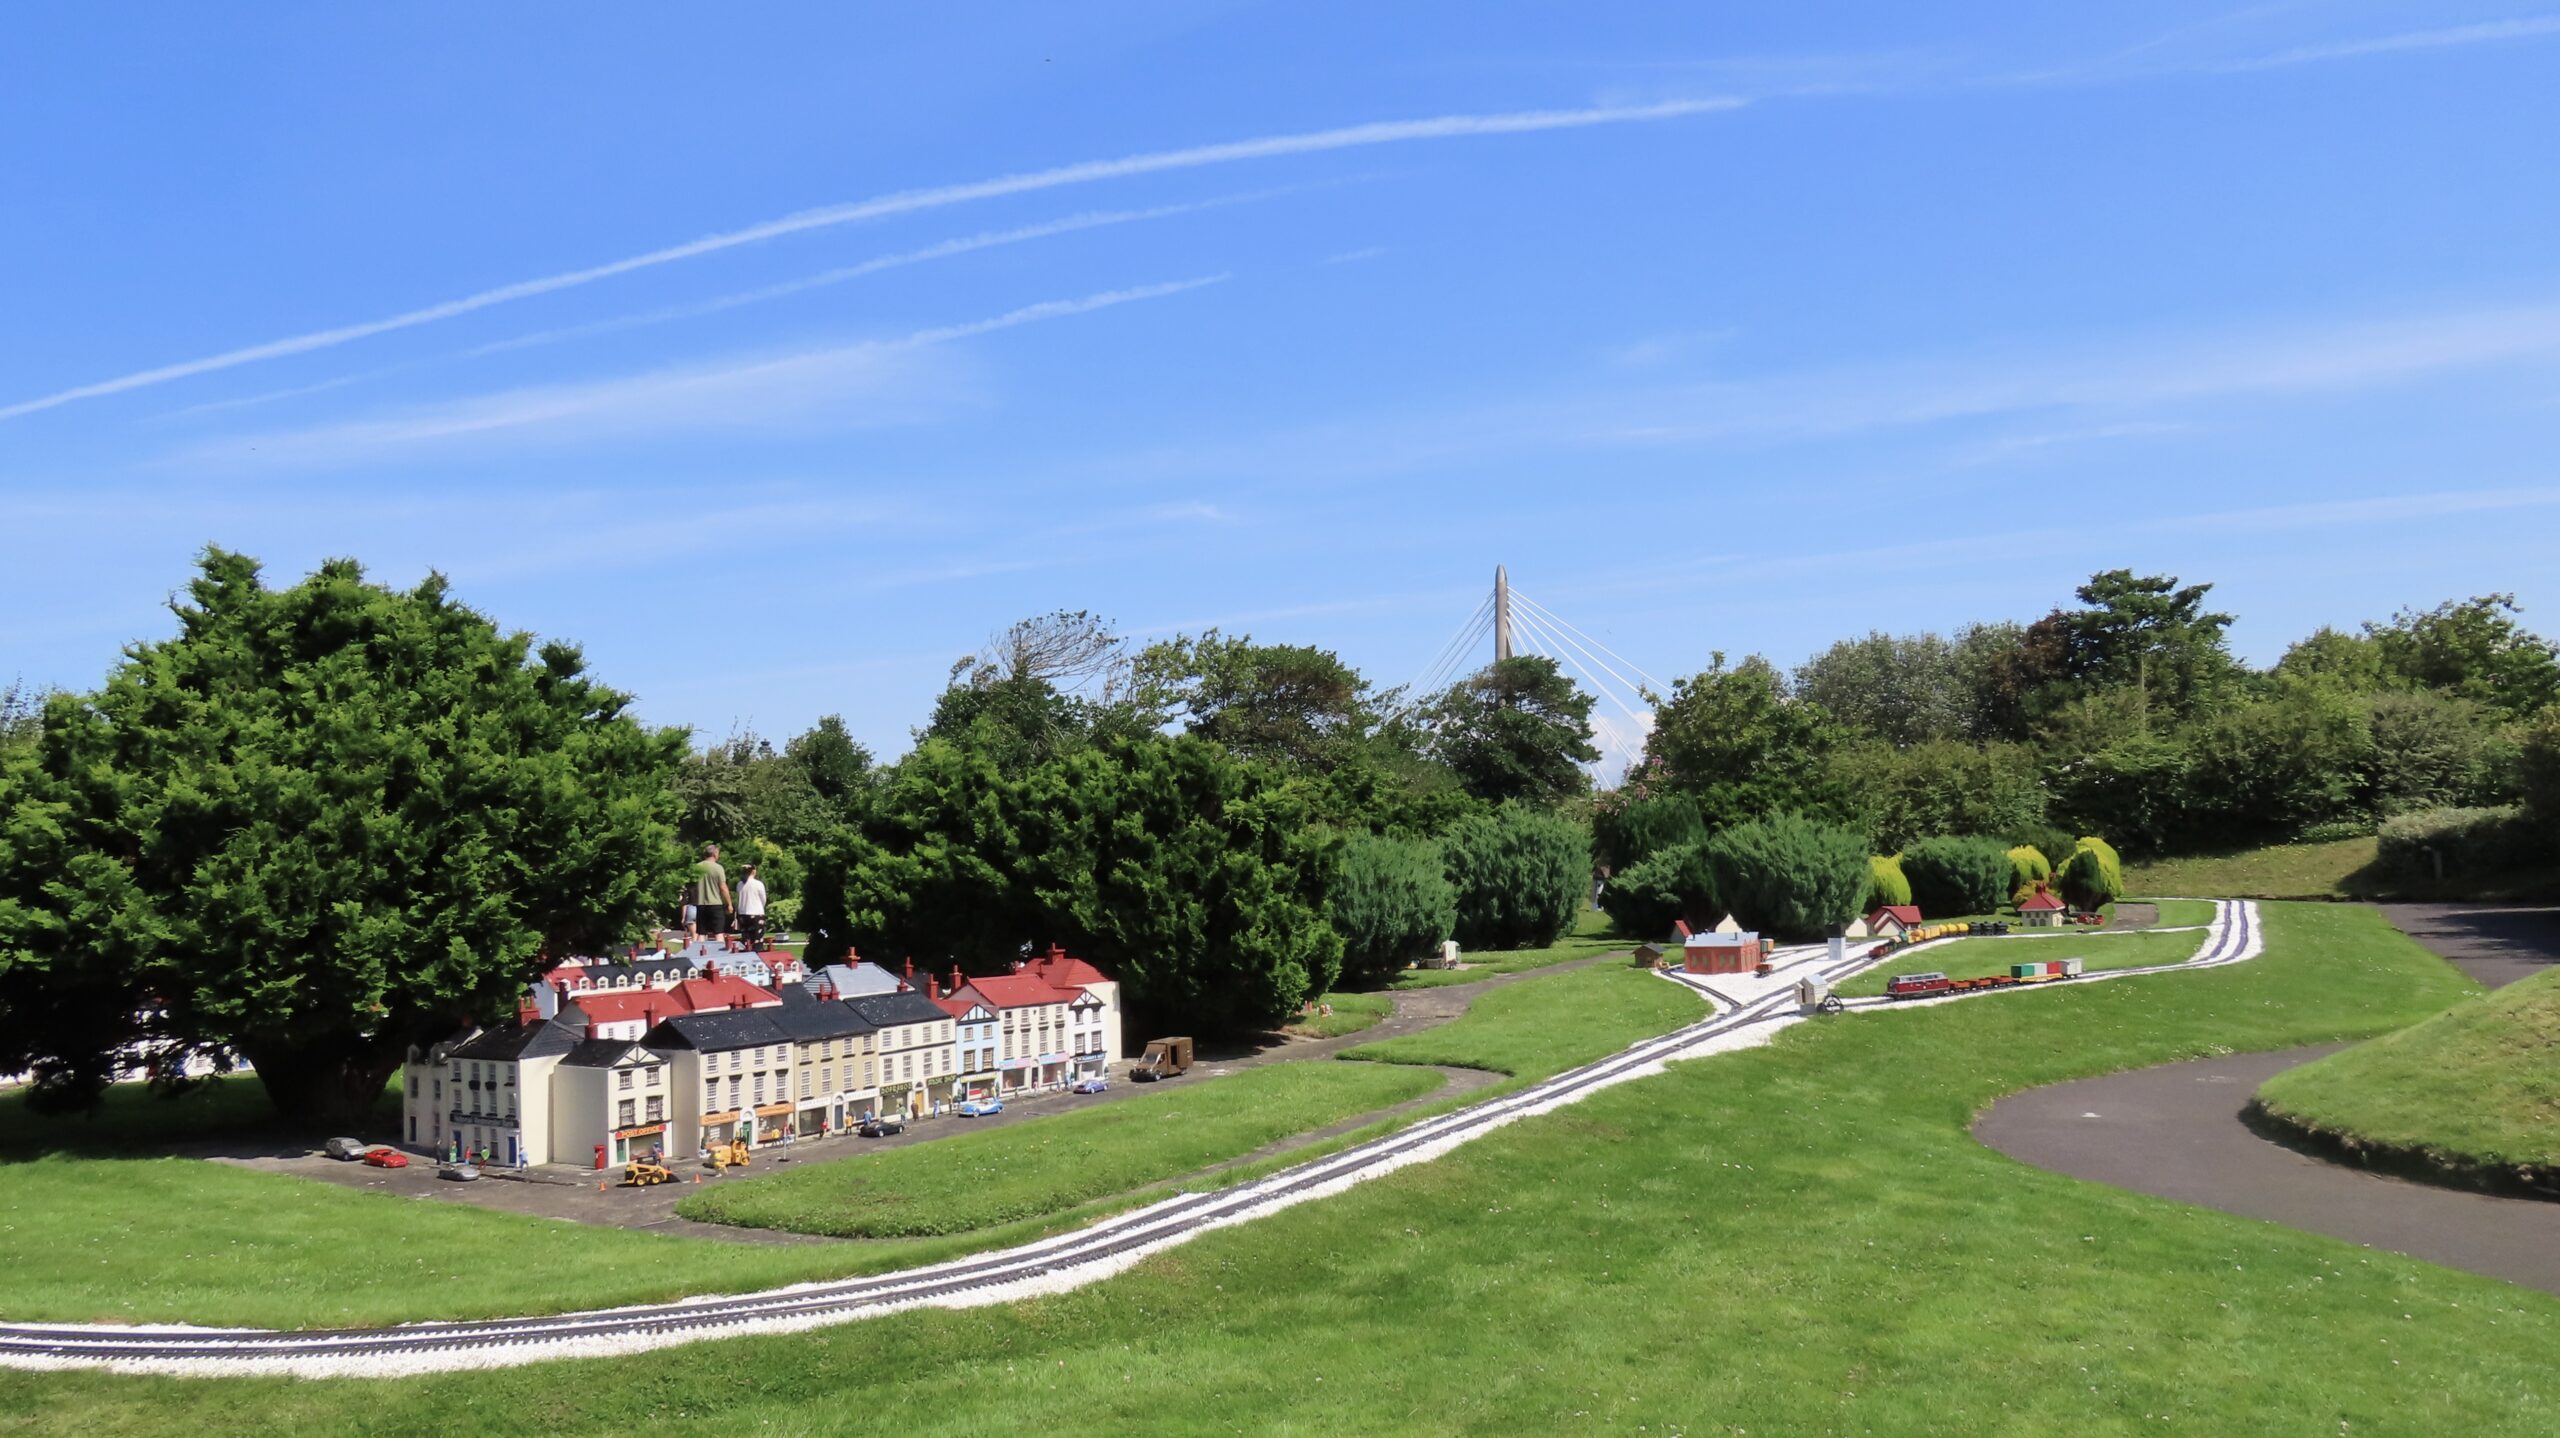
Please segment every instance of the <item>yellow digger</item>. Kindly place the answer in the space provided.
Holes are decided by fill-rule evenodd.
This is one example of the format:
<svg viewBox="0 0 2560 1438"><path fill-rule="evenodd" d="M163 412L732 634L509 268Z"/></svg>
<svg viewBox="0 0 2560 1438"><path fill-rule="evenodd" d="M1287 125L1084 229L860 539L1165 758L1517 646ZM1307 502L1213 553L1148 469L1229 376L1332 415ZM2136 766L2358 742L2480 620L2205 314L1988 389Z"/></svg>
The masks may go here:
<svg viewBox="0 0 2560 1438"><path fill-rule="evenodd" d="M751 1165L751 1152L743 1138L736 1138L724 1147L714 1148L711 1152L711 1160L715 1171L724 1171L732 1166L741 1168Z"/></svg>
<svg viewBox="0 0 2560 1438"><path fill-rule="evenodd" d="M622 1181L624 1186L652 1186L672 1182L675 1176L672 1170L662 1163L645 1160L632 1160L626 1166L626 1173Z"/></svg>

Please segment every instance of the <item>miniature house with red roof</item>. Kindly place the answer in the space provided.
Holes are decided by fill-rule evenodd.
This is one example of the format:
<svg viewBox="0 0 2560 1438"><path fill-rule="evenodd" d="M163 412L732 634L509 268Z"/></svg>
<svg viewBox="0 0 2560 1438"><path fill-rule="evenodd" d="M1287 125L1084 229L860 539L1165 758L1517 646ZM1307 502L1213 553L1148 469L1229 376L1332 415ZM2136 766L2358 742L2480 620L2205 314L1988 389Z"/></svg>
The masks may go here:
<svg viewBox="0 0 2560 1438"><path fill-rule="evenodd" d="M1924 923L1922 912L1916 905L1878 906L1846 928L1845 937L1852 939L1887 939L1900 937Z"/></svg>
<svg viewBox="0 0 2560 1438"><path fill-rule="evenodd" d="M2031 927L2055 927L2063 923L2067 905L2042 886L2038 886L2035 892L2017 904L2022 923Z"/></svg>

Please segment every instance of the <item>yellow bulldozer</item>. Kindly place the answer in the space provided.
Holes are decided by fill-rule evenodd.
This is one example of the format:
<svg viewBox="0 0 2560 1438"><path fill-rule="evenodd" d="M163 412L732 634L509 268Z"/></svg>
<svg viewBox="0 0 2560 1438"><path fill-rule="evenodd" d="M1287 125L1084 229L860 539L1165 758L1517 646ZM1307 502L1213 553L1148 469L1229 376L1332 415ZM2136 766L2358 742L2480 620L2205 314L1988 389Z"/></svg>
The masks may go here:
<svg viewBox="0 0 2560 1438"><path fill-rule="evenodd" d="M633 1160L626 1165L626 1172L622 1181L625 1186L653 1186L674 1181L674 1174L670 1168L661 1163L645 1160Z"/></svg>
<svg viewBox="0 0 2560 1438"><path fill-rule="evenodd" d="M711 1161L715 1171L724 1171L732 1166L741 1168L751 1165L751 1151L743 1138L734 1138L727 1146L712 1148Z"/></svg>

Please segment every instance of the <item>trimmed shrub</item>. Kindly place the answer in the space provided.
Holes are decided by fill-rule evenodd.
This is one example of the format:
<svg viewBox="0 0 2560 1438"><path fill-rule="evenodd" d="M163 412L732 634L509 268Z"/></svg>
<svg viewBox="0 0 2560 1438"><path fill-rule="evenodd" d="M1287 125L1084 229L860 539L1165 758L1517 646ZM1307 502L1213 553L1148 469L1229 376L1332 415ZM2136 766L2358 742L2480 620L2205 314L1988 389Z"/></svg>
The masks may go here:
<svg viewBox="0 0 2560 1438"><path fill-rule="evenodd" d="M2377 870L2394 879L2419 881L2497 873L2530 861L2527 852L2533 848L2535 837L2521 807L2438 809L2385 820L2378 829Z"/></svg>
<svg viewBox="0 0 2560 1438"><path fill-rule="evenodd" d="M1665 850L1698 844L1706 837L1706 825L1696 798L1685 794L1659 794L1618 804L1603 803L1593 816L1593 854L1595 862L1615 873Z"/></svg>
<svg viewBox="0 0 2560 1438"><path fill-rule="evenodd" d="M1357 833L1346 842L1327 900L1328 918L1345 943L1339 984L1355 988L1385 981L1454 932L1457 902L1446 875L1439 845L1428 840L1387 838Z"/></svg>
<svg viewBox="0 0 2560 1438"><path fill-rule="evenodd" d="M1927 917L1944 917L1995 912L2008 898L2011 891L2011 864L2007 852L1997 840L1979 837L1940 836L1918 840L1901 854L1901 867L1910 884L1912 899Z"/></svg>
<svg viewBox="0 0 2560 1438"><path fill-rule="evenodd" d="M2045 885L2052 879L2053 866L2044 853L2034 846L2021 844L2006 851L2010 872L2010 896L2013 903L2032 895L2038 887Z"/></svg>
<svg viewBox="0 0 2560 1438"><path fill-rule="evenodd" d="M1703 915L1716 907L1711 882L1702 859L1702 844L1691 843L1665 848L1612 875L1604 888L1603 903L1618 933L1657 942L1667 937L1678 919Z"/></svg>
<svg viewBox="0 0 2560 1438"><path fill-rule="evenodd" d="M2297 841L2304 843L2329 843L2372 836L2377 830L2374 822L2367 819L2337 819L2309 825L2298 834Z"/></svg>
<svg viewBox="0 0 2560 1438"><path fill-rule="evenodd" d="M2056 874L2056 882L2065 900L2077 908L2093 911L2122 897L2123 887L2120 859L2104 839L2085 835Z"/></svg>
<svg viewBox="0 0 2560 1438"><path fill-rule="evenodd" d="M2078 846L2077 840L2068 830L2050 826L2032 826L2027 828L2011 830L2006 836L2011 846L2033 848L2048 864L2048 873L2059 868Z"/></svg>
<svg viewBox="0 0 2560 1438"><path fill-rule="evenodd" d="M1825 825L1790 814L1729 826L1707 839L1702 857L1714 894L1744 925L1784 939L1822 938L1854 917L1873 880L1867 836L1854 830Z"/></svg>
<svg viewBox="0 0 2560 1438"><path fill-rule="evenodd" d="M2515 763L2521 800L2527 815L2549 835L2560 835L2560 705L2553 705L2524 728Z"/></svg>
<svg viewBox="0 0 2560 1438"><path fill-rule="evenodd" d="M1444 872L1456 899L1455 937L1467 948L1497 949L1539 947L1553 943L1573 919L1585 895L1590 873L1588 834L1568 819L1517 804L1506 804L1493 812L1470 815L1453 824L1443 837Z"/></svg>
<svg viewBox="0 0 2560 1438"><path fill-rule="evenodd" d="M1900 865L1900 854L1870 856L1870 893L1861 906L1862 911L1882 906L1904 906L1913 903L1911 886Z"/></svg>

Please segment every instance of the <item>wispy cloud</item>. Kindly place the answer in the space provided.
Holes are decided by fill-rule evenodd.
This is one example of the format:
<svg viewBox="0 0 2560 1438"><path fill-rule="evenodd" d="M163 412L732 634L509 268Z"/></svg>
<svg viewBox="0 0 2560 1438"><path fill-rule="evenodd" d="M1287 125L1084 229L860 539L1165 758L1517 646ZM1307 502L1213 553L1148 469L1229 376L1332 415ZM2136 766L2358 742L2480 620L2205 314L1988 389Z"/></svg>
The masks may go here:
<svg viewBox="0 0 2560 1438"><path fill-rule="evenodd" d="M825 270L808 276L688 304L662 308L585 324L534 332L462 351L459 358L476 358L569 340L703 316L798 294L890 270L1061 235L1188 214L1265 199L1304 187L1283 187L1255 192L1137 210L1093 212L1011 229L985 232Z"/></svg>
<svg viewBox="0 0 2560 1438"><path fill-rule="evenodd" d="M508 303L793 234L1012 195L1166 172L1372 146L1662 121L1737 108L1746 102L1730 97L1573 109L1461 115L1372 123L1133 155L932 188L909 190L807 211L584 268L504 285L371 321L321 330L131 373L0 407L0 420L213 371L324 349L380 334L426 325Z"/></svg>
<svg viewBox="0 0 2560 1438"><path fill-rule="evenodd" d="M195 459L238 459L253 451L263 464L325 464L443 441L530 432L555 440L606 431L619 435L763 426L823 413L831 424L876 422L877 416L852 407L854 398L892 396L914 376L900 359L922 349L1010 328L1173 295L1222 282L1227 276L1214 275L1035 304L982 320L920 330L903 337L657 371L590 382L532 387L456 400L391 416L225 440L188 456Z"/></svg>
<svg viewBox="0 0 2560 1438"><path fill-rule="evenodd" d="M2343 322L2267 322L2251 328L2168 334L2090 336L2067 347L2016 348L2004 354L1928 355L1892 362L1692 383L1593 388L1580 382L1459 408L1358 415L1219 442L1116 455L1092 467L1121 481L1227 474L1305 484L1312 473L1346 483L1472 466L1491 456L1639 449L1677 450L1798 444L1887 429L2031 419L2047 434L2110 437L2200 421L2189 411L2209 404L2368 390L2466 370L2560 360L2560 303Z"/></svg>
<svg viewBox="0 0 2560 1438"><path fill-rule="evenodd" d="M2228 72L2245 72L2403 52L2442 49L2533 40L2560 35L2560 16L2537 16L2416 31L2323 44L2308 45L2250 59L2210 64L2202 68Z"/></svg>

